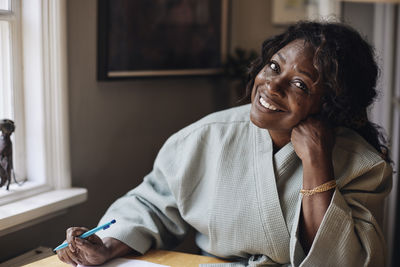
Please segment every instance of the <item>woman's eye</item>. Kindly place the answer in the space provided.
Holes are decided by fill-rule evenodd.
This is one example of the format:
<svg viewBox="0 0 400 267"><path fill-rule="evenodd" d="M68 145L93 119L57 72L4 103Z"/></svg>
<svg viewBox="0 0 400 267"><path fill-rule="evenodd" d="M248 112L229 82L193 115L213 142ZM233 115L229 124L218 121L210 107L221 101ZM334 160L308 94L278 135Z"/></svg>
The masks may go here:
<svg viewBox="0 0 400 267"><path fill-rule="evenodd" d="M269 67L275 72L279 72L280 70L279 65L275 62L271 61L273 62L270 62Z"/></svg>
<svg viewBox="0 0 400 267"><path fill-rule="evenodd" d="M292 82L293 85L302 90L306 92L307 93L309 93L308 87L302 82L300 81L296 81Z"/></svg>

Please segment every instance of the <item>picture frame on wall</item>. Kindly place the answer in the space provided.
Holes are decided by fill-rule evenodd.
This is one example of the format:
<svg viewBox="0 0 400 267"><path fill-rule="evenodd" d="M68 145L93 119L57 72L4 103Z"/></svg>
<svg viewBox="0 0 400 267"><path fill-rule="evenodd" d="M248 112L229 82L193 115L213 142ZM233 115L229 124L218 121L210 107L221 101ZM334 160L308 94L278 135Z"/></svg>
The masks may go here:
<svg viewBox="0 0 400 267"><path fill-rule="evenodd" d="M318 4L317 0L272 0L272 20L273 24L278 25L286 25L294 23L300 20L305 20L309 19L317 13L318 13Z"/></svg>
<svg viewBox="0 0 400 267"><path fill-rule="evenodd" d="M108 80L124 78L200 75L210 75L222 73L222 65L225 59L227 46L227 34L228 0L98 0L98 80Z"/></svg>

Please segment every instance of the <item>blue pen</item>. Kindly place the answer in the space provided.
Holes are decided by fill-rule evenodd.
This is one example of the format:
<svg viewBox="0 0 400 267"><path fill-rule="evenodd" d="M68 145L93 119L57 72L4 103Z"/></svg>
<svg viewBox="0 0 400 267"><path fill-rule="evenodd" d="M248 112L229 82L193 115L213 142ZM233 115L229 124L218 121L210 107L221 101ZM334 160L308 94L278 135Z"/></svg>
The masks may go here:
<svg viewBox="0 0 400 267"><path fill-rule="evenodd" d="M86 232L79 236L79 238L84 238L88 237L101 230L105 230L111 226L112 223L113 225L116 221L114 218L113 220L107 223L92 229ZM54 249L53 251L55 251L59 250L68 246L68 244L69 243L65 242Z"/></svg>

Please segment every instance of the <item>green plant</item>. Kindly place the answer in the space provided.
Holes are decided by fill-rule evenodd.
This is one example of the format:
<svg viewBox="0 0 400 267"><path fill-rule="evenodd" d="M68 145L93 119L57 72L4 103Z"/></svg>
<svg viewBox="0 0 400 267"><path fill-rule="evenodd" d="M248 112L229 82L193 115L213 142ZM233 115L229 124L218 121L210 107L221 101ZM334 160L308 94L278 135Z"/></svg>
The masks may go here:
<svg viewBox="0 0 400 267"><path fill-rule="evenodd" d="M248 51L244 49L240 48L236 48L233 54L228 54L226 62L224 66L225 74L229 79L237 80L241 80L241 85L245 87L247 80L249 64L258 57L258 54L253 50Z"/></svg>

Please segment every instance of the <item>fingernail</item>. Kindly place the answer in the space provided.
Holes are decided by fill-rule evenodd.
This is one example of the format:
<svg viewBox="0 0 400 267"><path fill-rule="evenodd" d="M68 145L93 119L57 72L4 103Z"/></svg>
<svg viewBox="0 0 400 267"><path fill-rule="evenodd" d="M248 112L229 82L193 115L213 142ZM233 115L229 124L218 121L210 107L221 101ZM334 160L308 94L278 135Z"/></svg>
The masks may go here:
<svg viewBox="0 0 400 267"><path fill-rule="evenodd" d="M70 244L68 245L70 250L73 252L75 252L74 248L73 248L72 244Z"/></svg>

